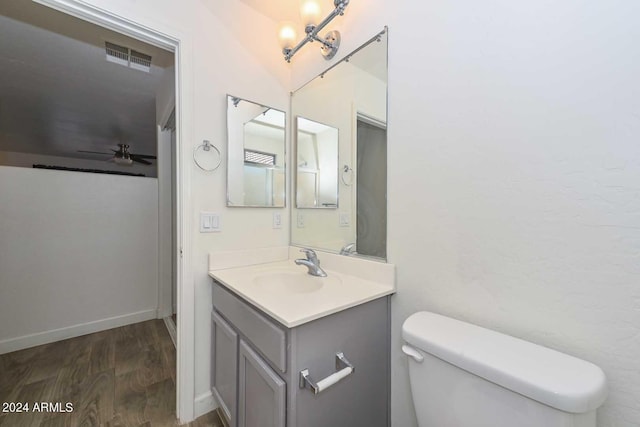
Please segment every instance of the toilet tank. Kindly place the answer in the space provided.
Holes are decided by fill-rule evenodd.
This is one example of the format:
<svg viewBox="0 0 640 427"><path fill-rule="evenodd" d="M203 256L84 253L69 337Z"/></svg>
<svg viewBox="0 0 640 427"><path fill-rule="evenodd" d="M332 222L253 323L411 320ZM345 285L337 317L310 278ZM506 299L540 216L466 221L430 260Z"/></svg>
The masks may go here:
<svg viewBox="0 0 640 427"><path fill-rule="evenodd" d="M595 413L606 397L606 378L602 370L594 364L533 343L430 312L418 312L409 317L403 325L403 337L407 344L402 349L409 356L409 370L411 387L418 423L422 427L596 427Z"/></svg>

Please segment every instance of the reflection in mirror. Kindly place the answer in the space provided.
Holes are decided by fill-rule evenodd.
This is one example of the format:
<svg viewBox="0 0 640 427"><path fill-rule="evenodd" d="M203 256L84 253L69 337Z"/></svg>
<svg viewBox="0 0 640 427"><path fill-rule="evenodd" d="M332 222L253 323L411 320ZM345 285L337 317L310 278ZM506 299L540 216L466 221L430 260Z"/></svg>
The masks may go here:
<svg viewBox="0 0 640 427"><path fill-rule="evenodd" d="M296 124L297 157L296 202L296 208L338 208L338 129L301 117L297 117Z"/></svg>
<svg viewBox="0 0 640 427"><path fill-rule="evenodd" d="M227 96L227 126L228 148L227 187L227 206L262 207L285 207L285 113L281 111L232 96Z"/></svg>
<svg viewBox="0 0 640 427"><path fill-rule="evenodd" d="M337 180L338 190L335 209L297 209L303 207L321 207L326 201L321 193L319 176L311 171L317 167L318 155L313 157L313 147L307 135L297 131L295 144L297 150L296 179L296 207L292 208L291 237L292 244L354 256L361 256L386 260L387 211L386 207L387 163L387 37L386 29L337 64L327 70L292 94L292 115L333 128L340 137L338 147Z"/></svg>

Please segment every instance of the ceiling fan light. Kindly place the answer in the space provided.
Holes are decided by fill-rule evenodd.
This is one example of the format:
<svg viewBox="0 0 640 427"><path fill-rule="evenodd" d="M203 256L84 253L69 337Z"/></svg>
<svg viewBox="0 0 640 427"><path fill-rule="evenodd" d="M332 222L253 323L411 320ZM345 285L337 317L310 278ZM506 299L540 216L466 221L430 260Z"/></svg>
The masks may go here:
<svg viewBox="0 0 640 427"><path fill-rule="evenodd" d="M133 160L131 158L127 157L128 158L118 157L114 157L114 162L119 165L127 166L131 166L133 164Z"/></svg>

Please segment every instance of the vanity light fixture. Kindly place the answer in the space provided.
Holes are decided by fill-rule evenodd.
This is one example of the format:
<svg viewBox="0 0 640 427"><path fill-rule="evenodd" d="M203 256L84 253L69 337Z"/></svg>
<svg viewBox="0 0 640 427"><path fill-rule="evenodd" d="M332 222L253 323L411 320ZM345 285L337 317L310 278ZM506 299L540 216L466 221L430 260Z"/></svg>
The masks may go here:
<svg viewBox="0 0 640 427"><path fill-rule="evenodd" d="M285 61L290 62L292 57L308 42L318 41L321 45L321 54L328 60L332 59L337 53L340 43L340 33L336 30L328 32L323 38L317 34L337 16L342 16L350 0L334 0L334 10L322 21L318 23L320 16L320 7L316 0L302 0L300 12L305 29L306 36L295 46L296 33L294 27L289 23L282 25L279 32L279 37Z"/></svg>

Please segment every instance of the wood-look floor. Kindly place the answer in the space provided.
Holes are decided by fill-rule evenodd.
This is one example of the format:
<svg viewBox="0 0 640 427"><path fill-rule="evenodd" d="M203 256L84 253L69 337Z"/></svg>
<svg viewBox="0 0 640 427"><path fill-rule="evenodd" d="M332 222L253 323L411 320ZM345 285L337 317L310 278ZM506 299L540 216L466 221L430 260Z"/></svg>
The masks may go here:
<svg viewBox="0 0 640 427"><path fill-rule="evenodd" d="M0 402L29 403L29 413L0 413L0 427L74 427L79 426L130 427L161 427L178 425L175 415L175 392L176 362L175 349L162 320L153 320L6 354L0 356ZM63 408L68 402L73 405L73 412L61 412L56 409L52 412L33 412L34 402L60 403ZM189 424L195 427L222 427L221 421L214 413L210 413Z"/></svg>

